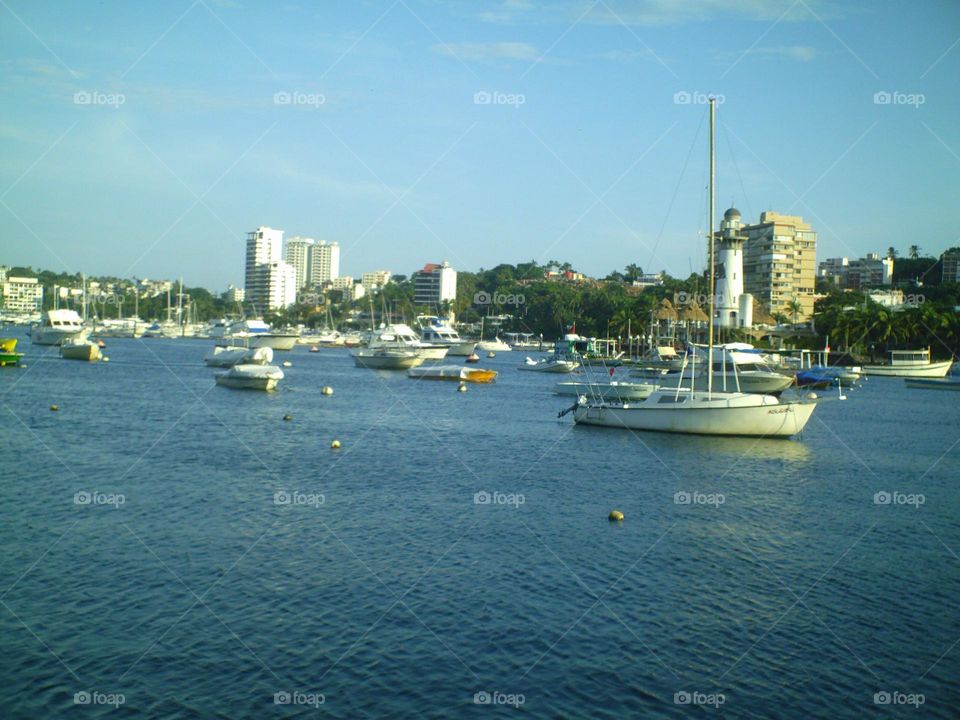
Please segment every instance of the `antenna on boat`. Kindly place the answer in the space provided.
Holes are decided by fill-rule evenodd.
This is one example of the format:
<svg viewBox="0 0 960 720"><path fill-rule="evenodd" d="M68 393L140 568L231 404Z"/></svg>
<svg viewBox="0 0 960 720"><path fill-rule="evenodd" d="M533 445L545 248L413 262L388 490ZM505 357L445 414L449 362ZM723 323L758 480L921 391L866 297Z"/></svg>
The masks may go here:
<svg viewBox="0 0 960 720"><path fill-rule="evenodd" d="M707 378L708 398L712 393L713 357L713 346L715 311L715 260L714 225L715 203L714 193L715 177L715 98L711 96L709 100L709 224L709 308Z"/></svg>

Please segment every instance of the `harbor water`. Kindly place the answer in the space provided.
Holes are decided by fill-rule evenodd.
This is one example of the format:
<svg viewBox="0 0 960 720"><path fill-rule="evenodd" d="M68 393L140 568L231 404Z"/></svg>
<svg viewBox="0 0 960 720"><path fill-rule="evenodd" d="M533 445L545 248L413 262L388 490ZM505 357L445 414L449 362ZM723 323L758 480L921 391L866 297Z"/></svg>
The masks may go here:
<svg viewBox="0 0 960 720"><path fill-rule="evenodd" d="M277 392L267 393L220 388L203 362L210 340L108 340L107 363L70 362L20 336L26 368L3 368L0 446L0 713L4 718L77 717L261 718L312 715L336 718L481 717L512 710L536 718L707 717L958 717L960 661L960 407L952 393L907 389L899 378L870 378L843 401L824 401L800 438L789 440L691 437L574 426L570 416L556 418L573 400L551 394L554 382L578 377L517 372L525 353L502 353L479 364L500 371L496 383L458 392L456 383L409 380L404 373L358 370L346 350L277 352L275 362L292 361ZM624 512L621 524L607 521L612 508Z"/></svg>

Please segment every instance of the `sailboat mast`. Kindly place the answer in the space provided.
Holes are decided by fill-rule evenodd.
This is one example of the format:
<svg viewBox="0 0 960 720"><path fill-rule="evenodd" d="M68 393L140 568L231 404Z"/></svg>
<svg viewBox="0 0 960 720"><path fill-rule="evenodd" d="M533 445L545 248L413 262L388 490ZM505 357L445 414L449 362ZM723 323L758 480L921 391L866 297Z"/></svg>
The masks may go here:
<svg viewBox="0 0 960 720"><path fill-rule="evenodd" d="M715 173L715 98L711 97L709 101L709 221L708 231L709 235L709 309L707 378L708 396L712 391L714 325L715 309L715 264L714 229L715 199L714 195Z"/></svg>

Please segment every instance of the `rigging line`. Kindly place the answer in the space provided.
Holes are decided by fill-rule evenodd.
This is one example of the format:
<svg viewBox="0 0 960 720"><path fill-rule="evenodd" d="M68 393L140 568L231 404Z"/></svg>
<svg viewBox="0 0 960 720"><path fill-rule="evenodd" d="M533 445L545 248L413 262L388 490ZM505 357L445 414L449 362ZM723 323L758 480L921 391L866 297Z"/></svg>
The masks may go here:
<svg viewBox="0 0 960 720"><path fill-rule="evenodd" d="M684 176L695 146L696 146L704 120L701 116L694 139L689 149L682 169L665 214L664 219L651 251L651 255L648 264L653 262L659 243L661 240Z"/></svg>
<svg viewBox="0 0 960 720"><path fill-rule="evenodd" d="M725 124L721 123L721 128L723 131L723 136L726 141L730 158L735 169L744 202L741 206L743 209L743 217L754 217L751 213L752 206L747 195L731 141L729 132Z"/></svg>

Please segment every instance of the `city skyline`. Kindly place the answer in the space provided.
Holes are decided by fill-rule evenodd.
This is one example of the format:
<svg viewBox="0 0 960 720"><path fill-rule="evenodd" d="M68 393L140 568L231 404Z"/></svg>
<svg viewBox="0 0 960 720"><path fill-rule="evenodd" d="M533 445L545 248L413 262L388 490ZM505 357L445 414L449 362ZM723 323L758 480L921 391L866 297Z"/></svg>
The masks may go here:
<svg viewBox="0 0 960 720"><path fill-rule="evenodd" d="M408 275L425 262L448 261L461 272L508 263L559 259L596 278L632 263L683 278L706 265L706 176L705 97L713 92L719 99L717 227L724 208L735 205L751 223L767 210L801 216L818 232L818 260L918 245L934 255L959 244L954 203L960 134L955 124L960 10L956 6L787 2L558 2L541 9L525 2L431 4L414 2L314 9L207 1L137 9L110 3L91 8L9 2L1 11L5 76L0 85L10 112L0 124L2 247L6 264L116 276L191 277L190 284L218 289L243 285L244 233L263 224L295 235L340 243L342 273L355 277L383 267Z"/></svg>

